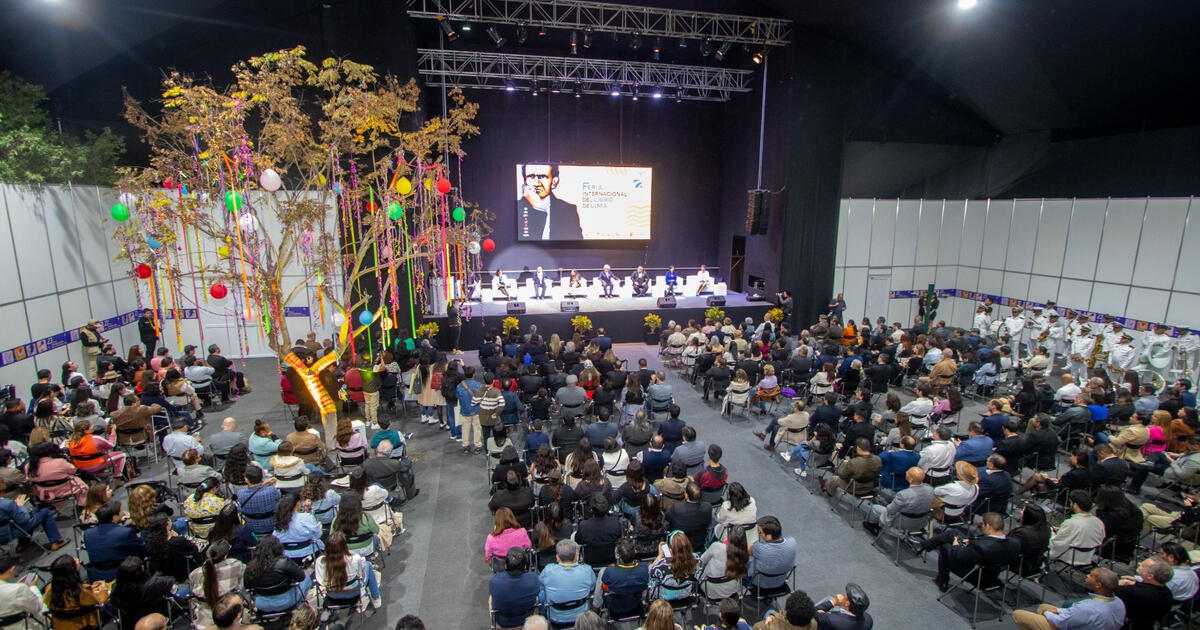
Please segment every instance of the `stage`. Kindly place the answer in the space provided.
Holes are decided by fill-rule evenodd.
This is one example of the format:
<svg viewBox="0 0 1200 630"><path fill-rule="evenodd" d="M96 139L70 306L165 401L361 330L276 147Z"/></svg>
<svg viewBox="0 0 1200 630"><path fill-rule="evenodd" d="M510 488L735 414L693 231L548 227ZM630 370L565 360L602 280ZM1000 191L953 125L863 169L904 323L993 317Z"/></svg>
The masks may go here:
<svg viewBox="0 0 1200 630"><path fill-rule="evenodd" d="M656 297L623 297L605 298L587 297L574 300L580 306L577 313L560 312L560 299L520 300L527 311L522 315L512 315L520 321L521 332L528 332L529 324L536 324L541 335L545 338L556 332L565 339L571 335L570 318L578 314L588 315L595 328L603 327L614 342L643 342L645 338L644 316L652 312L661 316L664 327L672 320L685 325L690 318L702 322L710 295L676 296L677 307L658 309ZM501 320L507 316L507 301L493 300L489 302L470 302L464 308L464 315L469 311L470 320L463 323L460 349L475 349L490 330L498 332ZM773 306L770 302L751 302L744 293L728 292L725 305L720 307L736 324L750 316L757 325L764 312ZM425 320L438 322L440 329L439 342L444 349L449 341L445 324L446 314L442 313L434 315L427 315Z"/></svg>

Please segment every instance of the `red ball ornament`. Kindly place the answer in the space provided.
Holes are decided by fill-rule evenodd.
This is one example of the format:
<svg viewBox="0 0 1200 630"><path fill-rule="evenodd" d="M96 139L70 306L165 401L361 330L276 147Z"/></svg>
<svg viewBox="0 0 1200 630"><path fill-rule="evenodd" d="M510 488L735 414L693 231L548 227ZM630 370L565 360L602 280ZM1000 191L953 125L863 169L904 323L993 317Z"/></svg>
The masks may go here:
<svg viewBox="0 0 1200 630"><path fill-rule="evenodd" d="M366 205L366 211L369 213L375 213L378 209L378 205L373 202L368 202Z"/></svg>
<svg viewBox="0 0 1200 630"><path fill-rule="evenodd" d="M137 276L142 279L148 279L152 274L152 268L147 264L142 264L136 265L135 270Z"/></svg>
<svg viewBox="0 0 1200 630"><path fill-rule="evenodd" d="M440 193L445 194L450 192L452 187L451 183L448 179L443 177L438 180L437 185L437 189Z"/></svg>
<svg viewBox="0 0 1200 630"><path fill-rule="evenodd" d="M484 250L488 252L492 252L495 248L495 243L491 238L486 238L481 243Z"/></svg>
<svg viewBox="0 0 1200 630"><path fill-rule="evenodd" d="M228 291L226 286L219 283L214 285L210 289L210 294L213 298L218 299L222 299L227 296Z"/></svg>
<svg viewBox="0 0 1200 630"><path fill-rule="evenodd" d="M163 187L167 189L175 189L175 184L173 178L168 177L163 180Z"/></svg>

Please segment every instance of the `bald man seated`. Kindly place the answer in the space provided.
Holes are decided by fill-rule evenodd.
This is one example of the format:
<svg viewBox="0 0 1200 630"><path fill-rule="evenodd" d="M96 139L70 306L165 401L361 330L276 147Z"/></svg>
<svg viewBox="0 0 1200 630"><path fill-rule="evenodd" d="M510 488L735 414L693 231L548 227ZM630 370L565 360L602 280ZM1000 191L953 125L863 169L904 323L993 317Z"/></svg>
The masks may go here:
<svg viewBox="0 0 1200 630"><path fill-rule="evenodd" d="M909 487L899 491L887 505L872 504L862 527L877 536L883 527L895 525L902 515L914 519L919 518L931 512L934 495L933 488L925 483L925 471L916 465L908 469L905 474Z"/></svg>
<svg viewBox="0 0 1200 630"><path fill-rule="evenodd" d="M237 431L237 419L231 416L226 418L222 421L221 430L212 436L209 442L209 449L214 457L223 458L227 456L232 447L238 444L246 443L247 439L244 435Z"/></svg>

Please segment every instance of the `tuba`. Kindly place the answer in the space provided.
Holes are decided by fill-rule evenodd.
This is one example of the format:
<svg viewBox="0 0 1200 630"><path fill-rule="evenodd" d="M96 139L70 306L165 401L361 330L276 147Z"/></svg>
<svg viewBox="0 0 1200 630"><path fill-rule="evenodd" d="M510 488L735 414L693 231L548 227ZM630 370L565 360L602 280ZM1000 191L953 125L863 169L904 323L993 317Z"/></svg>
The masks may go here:
<svg viewBox="0 0 1200 630"><path fill-rule="evenodd" d="M1165 340L1159 340L1151 343L1145 350L1144 355L1147 363L1156 370L1161 370L1170 366L1173 351L1170 342Z"/></svg>
<svg viewBox="0 0 1200 630"><path fill-rule="evenodd" d="M1089 370L1094 368L1097 363L1107 363L1108 353L1102 349L1104 339L1102 335L1096 337L1096 339L1093 350L1087 359L1086 364Z"/></svg>

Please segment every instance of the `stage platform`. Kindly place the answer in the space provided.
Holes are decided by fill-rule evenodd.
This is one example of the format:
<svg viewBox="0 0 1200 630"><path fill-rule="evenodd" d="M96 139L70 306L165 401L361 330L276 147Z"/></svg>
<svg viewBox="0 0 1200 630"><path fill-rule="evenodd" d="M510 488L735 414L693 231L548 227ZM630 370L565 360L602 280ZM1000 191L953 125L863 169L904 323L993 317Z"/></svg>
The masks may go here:
<svg viewBox="0 0 1200 630"><path fill-rule="evenodd" d="M677 307L673 308L658 308L658 298L652 297L579 298L579 313L565 313L560 311L561 299L521 300L526 310L525 315L514 315L520 322L522 332L527 332L529 324L536 324L540 334L547 338L554 332L569 338L571 317L577 314L588 315L595 327L605 327L607 334L617 342L641 342L645 340L644 316L652 311L661 317L664 325L673 320L685 325L689 319L703 320L709 295L676 296ZM465 310L469 310L470 321L464 321L460 349L474 349L491 330L498 330L502 319L507 316L507 301L494 300L486 303L476 302L467 303ZM725 297L726 303L720 307L735 323L751 316L757 324L763 313L774 305L768 302L751 302L744 293L729 292ZM438 322L442 330L439 341L444 349L449 341L444 323L446 315L442 313L427 315L426 319Z"/></svg>

